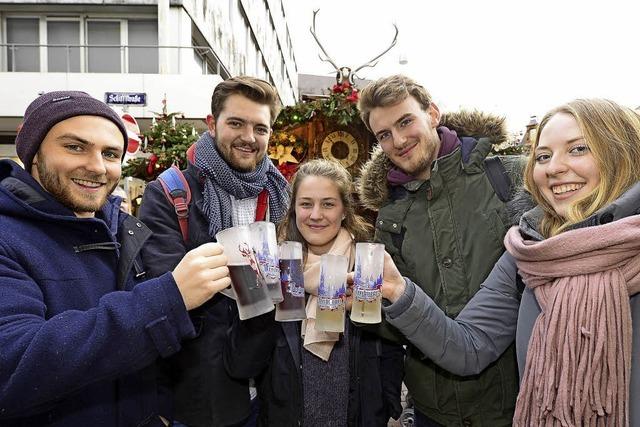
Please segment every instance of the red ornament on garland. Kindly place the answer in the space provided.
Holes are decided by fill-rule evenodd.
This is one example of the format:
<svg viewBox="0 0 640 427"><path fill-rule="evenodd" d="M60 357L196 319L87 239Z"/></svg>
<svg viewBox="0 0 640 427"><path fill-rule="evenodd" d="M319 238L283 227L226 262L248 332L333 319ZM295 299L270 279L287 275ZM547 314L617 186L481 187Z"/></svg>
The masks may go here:
<svg viewBox="0 0 640 427"><path fill-rule="evenodd" d="M299 165L299 164L287 162L285 162L277 166L277 168L287 180L289 182L291 181L296 172Z"/></svg>
<svg viewBox="0 0 640 427"><path fill-rule="evenodd" d="M148 176L152 176L154 172L155 168L155 166L158 160L158 156L156 154L152 154L149 159L149 163L148 163L146 171Z"/></svg>
<svg viewBox="0 0 640 427"><path fill-rule="evenodd" d="M358 91L355 89L354 88L350 95L347 96L346 99L349 102L354 103L354 104L358 102L359 96Z"/></svg>

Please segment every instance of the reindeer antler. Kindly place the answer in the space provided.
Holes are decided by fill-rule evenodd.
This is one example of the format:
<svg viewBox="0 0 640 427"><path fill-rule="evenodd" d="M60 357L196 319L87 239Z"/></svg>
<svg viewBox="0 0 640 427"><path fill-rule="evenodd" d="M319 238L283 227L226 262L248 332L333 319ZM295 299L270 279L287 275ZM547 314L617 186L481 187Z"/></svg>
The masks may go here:
<svg viewBox="0 0 640 427"><path fill-rule="evenodd" d="M247 257L245 258L250 258L251 253L252 253L251 249L247 243L243 242L241 242L238 246L238 250L242 256Z"/></svg>
<svg viewBox="0 0 640 427"><path fill-rule="evenodd" d="M315 32L316 16L319 11L319 8L313 12L313 23L311 28L310 26L310 31L316 42L325 56L324 59L320 54L319 57L323 62L328 62L334 67L336 71L340 72L340 68L336 64L331 58L322 45L319 40ZM373 58L376 59L378 58Z"/></svg>
<svg viewBox="0 0 640 427"><path fill-rule="evenodd" d="M355 69L352 73L353 74L358 73L356 72L366 67L374 67L377 63L376 61L380 58L395 46L397 42L397 38L399 30L396 24L393 24L393 25L395 29L395 34L390 46L381 53L375 57L364 64L356 68Z"/></svg>

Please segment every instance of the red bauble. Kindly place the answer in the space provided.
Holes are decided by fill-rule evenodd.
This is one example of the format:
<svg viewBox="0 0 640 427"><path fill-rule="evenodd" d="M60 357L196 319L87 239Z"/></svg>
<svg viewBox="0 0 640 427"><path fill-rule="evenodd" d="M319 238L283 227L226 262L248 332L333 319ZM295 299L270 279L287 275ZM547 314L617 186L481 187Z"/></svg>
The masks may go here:
<svg viewBox="0 0 640 427"><path fill-rule="evenodd" d="M152 154L149 159L149 163L148 163L146 171L148 176L152 176L155 170L155 166L158 160L158 156L156 154Z"/></svg>

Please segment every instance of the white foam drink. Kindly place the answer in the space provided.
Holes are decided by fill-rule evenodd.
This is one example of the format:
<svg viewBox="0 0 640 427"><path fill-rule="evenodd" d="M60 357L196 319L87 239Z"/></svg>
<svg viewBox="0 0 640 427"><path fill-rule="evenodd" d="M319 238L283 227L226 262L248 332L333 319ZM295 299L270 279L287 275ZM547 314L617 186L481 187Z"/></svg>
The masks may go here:
<svg viewBox="0 0 640 427"><path fill-rule="evenodd" d="M330 332L344 332L345 316L346 280L348 265L348 258L339 255L326 254L321 256L321 264L316 315L315 326L315 330Z"/></svg>
<svg viewBox="0 0 640 427"><path fill-rule="evenodd" d="M381 323L381 290L383 273L384 257L384 245L376 243L356 243L356 258L354 276L353 302L350 316L351 320L361 323Z"/></svg>

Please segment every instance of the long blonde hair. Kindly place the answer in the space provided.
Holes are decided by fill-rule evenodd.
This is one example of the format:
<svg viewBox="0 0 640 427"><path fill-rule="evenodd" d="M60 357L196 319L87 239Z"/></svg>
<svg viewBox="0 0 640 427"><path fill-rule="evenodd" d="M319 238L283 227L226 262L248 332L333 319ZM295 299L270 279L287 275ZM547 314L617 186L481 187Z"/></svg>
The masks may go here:
<svg viewBox="0 0 640 427"><path fill-rule="evenodd" d="M338 189L344 209L345 217L341 225L354 236L355 241L366 241L371 238L372 228L362 217L355 212L355 203L353 199L353 181L349 172L339 163L322 159L316 159L305 163L299 168L291 183L291 202L285 217L278 227L278 234L279 240L297 241L301 243L306 254L306 242L297 227L296 222L296 212L295 207L298 190L302 181L309 176L325 177L332 181Z"/></svg>
<svg viewBox="0 0 640 427"><path fill-rule="evenodd" d="M527 189L545 213L540 228L541 234L546 237L557 235L572 225L578 223L618 198L631 186L640 179L640 115L631 109L605 99L577 99L549 111L542 119L525 170L524 182ZM560 217L545 199L533 180L533 172L536 162L535 150L539 143L541 133L548 122L553 116L560 113L568 114L576 120L588 147L594 158L600 174L600 182L594 190L571 205L565 217Z"/></svg>

